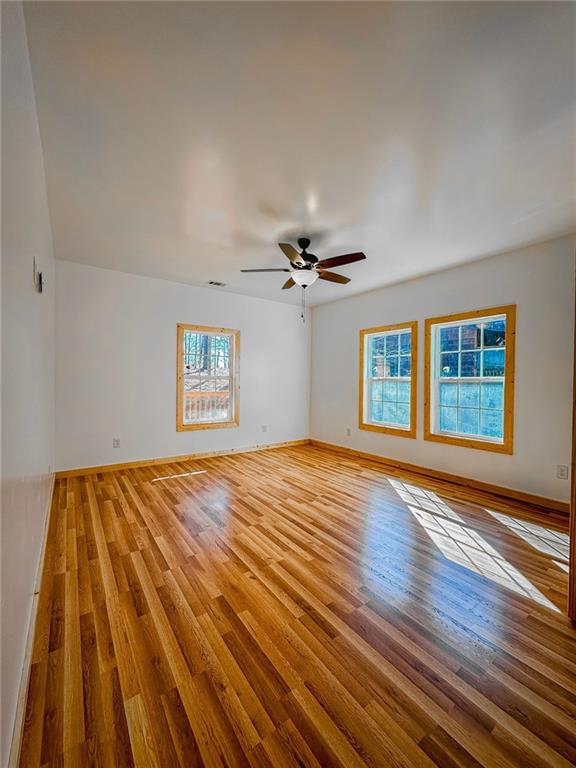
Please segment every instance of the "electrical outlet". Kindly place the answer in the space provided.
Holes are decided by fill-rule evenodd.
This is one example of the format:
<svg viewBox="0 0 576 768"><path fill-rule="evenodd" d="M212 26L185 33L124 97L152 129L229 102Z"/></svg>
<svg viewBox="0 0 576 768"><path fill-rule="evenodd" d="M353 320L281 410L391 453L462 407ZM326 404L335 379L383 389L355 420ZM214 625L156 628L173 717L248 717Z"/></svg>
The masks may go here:
<svg viewBox="0 0 576 768"><path fill-rule="evenodd" d="M350 437L351 435L351 430L352 429L348 428L346 430L346 436Z"/></svg>
<svg viewBox="0 0 576 768"><path fill-rule="evenodd" d="M265 433L267 432L268 428L268 426L266 425L262 425L262 432Z"/></svg>
<svg viewBox="0 0 576 768"><path fill-rule="evenodd" d="M115 448L119 448L120 446L120 438L113 438L112 441L112 447Z"/></svg>
<svg viewBox="0 0 576 768"><path fill-rule="evenodd" d="M557 465L556 470L556 476L558 479L562 479L567 480L569 475L568 469L568 465Z"/></svg>

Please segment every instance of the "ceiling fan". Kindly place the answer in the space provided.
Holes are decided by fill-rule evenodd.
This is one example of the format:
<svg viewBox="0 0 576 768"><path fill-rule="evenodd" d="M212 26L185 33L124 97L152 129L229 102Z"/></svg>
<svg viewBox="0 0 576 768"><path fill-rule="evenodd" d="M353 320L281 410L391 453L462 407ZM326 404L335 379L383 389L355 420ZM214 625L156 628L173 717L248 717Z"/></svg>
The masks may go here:
<svg viewBox="0 0 576 768"><path fill-rule="evenodd" d="M330 267L335 267L353 263L365 259L365 254L361 252L347 254L325 259L319 261L315 255L308 253L307 249L310 245L310 239L305 237L298 238L298 244L301 249L300 253L289 243L278 243L279 247L290 262L291 268L249 269L244 269L240 272L280 272L291 273L290 278L283 284L282 289L288 289L297 284L305 288L313 284L318 278L336 283L344 284L351 282L349 278L334 272L328 271Z"/></svg>

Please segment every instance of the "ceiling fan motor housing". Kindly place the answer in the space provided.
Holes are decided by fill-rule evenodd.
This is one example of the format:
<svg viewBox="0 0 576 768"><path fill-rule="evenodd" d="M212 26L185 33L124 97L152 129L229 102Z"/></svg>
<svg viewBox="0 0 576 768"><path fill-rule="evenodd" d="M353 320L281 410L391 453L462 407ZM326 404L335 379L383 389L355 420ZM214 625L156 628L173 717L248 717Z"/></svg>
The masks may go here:
<svg viewBox="0 0 576 768"><path fill-rule="evenodd" d="M307 262L307 266L303 266L298 264L292 264L297 269L311 269L313 265L317 263L318 259L315 255L307 253L306 249L310 244L310 239L305 237L298 238L298 245L302 250L300 256Z"/></svg>

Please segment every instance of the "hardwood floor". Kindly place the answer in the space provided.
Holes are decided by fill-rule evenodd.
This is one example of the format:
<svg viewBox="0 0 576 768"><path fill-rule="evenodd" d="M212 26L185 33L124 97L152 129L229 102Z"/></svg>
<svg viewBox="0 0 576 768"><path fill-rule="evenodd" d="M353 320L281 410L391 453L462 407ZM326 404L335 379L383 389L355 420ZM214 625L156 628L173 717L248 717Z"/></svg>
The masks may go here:
<svg viewBox="0 0 576 768"><path fill-rule="evenodd" d="M481 506L451 499L445 487L388 471L374 464L308 446L62 479L56 484L34 645L20 766L183 766L443 766L535 767L576 765L576 632L566 617L566 522L553 515L544 520L517 504L512 518L486 503Z"/></svg>

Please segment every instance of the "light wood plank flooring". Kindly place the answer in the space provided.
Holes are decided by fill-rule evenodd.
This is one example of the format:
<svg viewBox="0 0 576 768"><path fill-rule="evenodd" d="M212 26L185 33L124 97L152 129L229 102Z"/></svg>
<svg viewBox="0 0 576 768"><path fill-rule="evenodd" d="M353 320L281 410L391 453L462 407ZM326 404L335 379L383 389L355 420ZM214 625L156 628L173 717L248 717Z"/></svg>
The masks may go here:
<svg viewBox="0 0 576 768"><path fill-rule="evenodd" d="M70 478L56 484L33 653L20 763L22 768L65 766L266 766L523 767L576 765L576 633L562 613L566 602L566 524L560 517L542 518L518 504L505 516L501 504L455 501L448 488L313 446L300 447Z"/></svg>

